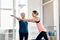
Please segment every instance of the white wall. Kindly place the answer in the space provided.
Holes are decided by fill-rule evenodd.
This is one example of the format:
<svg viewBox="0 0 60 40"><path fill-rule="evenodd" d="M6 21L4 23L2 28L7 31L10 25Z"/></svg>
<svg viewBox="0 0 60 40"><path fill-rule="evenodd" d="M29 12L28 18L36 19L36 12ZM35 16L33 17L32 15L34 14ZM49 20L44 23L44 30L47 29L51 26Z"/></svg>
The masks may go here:
<svg viewBox="0 0 60 40"><path fill-rule="evenodd" d="M60 0L59 1L59 29L60 27ZM60 38L60 28L59 30L59 36ZM59 39L59 40L60 40L60 39Z"/></svg>
<svg viewBox="0 0 60 40"><path fill-rule="evenodd" d="M50 26L54 26L54 18L53 7L53 2L49 3L43 6L43 19L44 21L43 22L46 27Z"/></svg>
<svg viewBox="0 0 60 40"><path fill-rule="evenodd" d="M40 14L40 0L29 0L28 3L28 9L29 17L31 18L32 11L35 10L37 10Z"/></svg>
<svg viewBox="0 0 60 40"><path fill-rule="evenodd" d="M58 5L58 0L55 0L53 1L53 5L49 4L46 6L46 9L44 13L46 13L45 15L46 17L44 21L45 21L45 25L49 24L48 25L53 25L53 26L56 26L56 31L57 31L57 40L59 40L59 5ZM49 16L52 16L49 18ZM52 20L49 20L49 19L52 19ZM49 13L48 15L47 13ZM48 19L46 20L46 18ZM50 21L51 23L49 23ZM50 6L47 6L50 5ZM49 7L49 10L48 7ZM53 8L50 8L53 7ZM47 17L46 14L47 14ZM48 9L48 10L47 9ZM50 11L49 11L50 10ZM46 21L45 20L46 20Z"/></svg>
<svg viewBox="0 0 60 40"><path fill-rule="evenodd" d="M58 0L55 0L54 3L54 26L56 26L57 34L57 40L59 40L59 9Z"/></svg>
<svg viewBox="0 0 60 40"><path fill-rule="evenodd" d="M36 10L40 13L41 13L41 9L40 4L41 4L41 0L28 0L28 14L29 18L32 18L32 11L35 10ZM29 23L29 39L35 39L38 34L38 31L36 25L33 23ZM40 18L42 18L41 15ZM34 32L34 33L33 34L33 32Z"/></svg>

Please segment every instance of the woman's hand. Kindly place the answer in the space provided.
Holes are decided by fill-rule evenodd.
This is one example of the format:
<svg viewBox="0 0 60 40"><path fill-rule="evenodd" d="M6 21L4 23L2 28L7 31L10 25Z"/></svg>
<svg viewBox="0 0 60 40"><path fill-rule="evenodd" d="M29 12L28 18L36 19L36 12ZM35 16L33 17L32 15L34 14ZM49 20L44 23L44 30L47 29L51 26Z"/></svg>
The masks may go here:
<svg viewBox="0 0 60 40"><path fill-rule="evenodd" d="M18 20L20 20L20 18L19 18L14 15L9 15L17 19Z"/></svg>
<svg viewBox="0 0 60 40"><path fill-rule="evenodd" d="M10 15L10 16L15 17L14 15Z"/></svg>

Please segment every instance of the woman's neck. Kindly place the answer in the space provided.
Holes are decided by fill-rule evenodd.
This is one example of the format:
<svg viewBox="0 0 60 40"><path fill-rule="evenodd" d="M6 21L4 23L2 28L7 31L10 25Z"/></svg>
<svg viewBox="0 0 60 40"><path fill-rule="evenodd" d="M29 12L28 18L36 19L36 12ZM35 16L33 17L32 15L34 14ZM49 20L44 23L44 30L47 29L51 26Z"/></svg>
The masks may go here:
<svg viewBox="0 0 60 40"><path fill-rule="evenodd" d="M25 18L22 18L23 21Z"/></svg>
<svg viewBox="0 0 60 40"><path fill-rule="evenodd" d="M39 18L37 16L33 18Z"/></svg>

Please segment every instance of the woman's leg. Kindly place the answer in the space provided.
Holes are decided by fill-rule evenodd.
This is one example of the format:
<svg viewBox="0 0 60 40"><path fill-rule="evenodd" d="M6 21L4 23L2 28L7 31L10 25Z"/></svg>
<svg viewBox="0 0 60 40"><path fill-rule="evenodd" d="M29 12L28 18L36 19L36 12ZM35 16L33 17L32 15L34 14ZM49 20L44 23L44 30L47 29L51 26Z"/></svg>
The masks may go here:
<svg viewBox="0 0 60 40"><path fill-rule="evenodd" d="M19 40L23 40L23 33L19 33Z"/></svg>
<svg viewBox="0 0 60 40"><path fill-rule="evenodd" d="M44 32L44 36L43 36L45 40L48 40L48 37L46 32Z"/></svg>
<svg viewBox="0 0 60 40"><path fill-rule="evenodd" d="M43 36L43 32L42 32L37 36L36 40L41 40Z"/></svg>
<svg viewBox="0 0 60 40"><path fill-rule="evenodd" d="M25 33L25 40L28 40L28 33Z"/></svg>

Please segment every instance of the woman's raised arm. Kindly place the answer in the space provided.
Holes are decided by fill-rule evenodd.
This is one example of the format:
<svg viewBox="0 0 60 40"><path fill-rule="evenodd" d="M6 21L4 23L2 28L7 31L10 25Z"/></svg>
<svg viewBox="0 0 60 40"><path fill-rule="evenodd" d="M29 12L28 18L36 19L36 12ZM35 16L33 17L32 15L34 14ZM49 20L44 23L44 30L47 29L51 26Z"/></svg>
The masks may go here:
<svg viewBox="0 0 60 40"><path fill-rule="evenodd" d="M34 22L34 20L32 19L25 19L29 22Z"/></svg>
<svg viewBox="0 0 60 40"><path fill-rule="evenodd" d="M14 15L9 15L17 19L18 20L20 20L20 18L19 18Z"/></svg>

